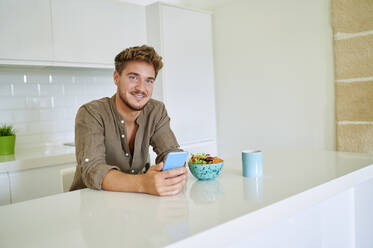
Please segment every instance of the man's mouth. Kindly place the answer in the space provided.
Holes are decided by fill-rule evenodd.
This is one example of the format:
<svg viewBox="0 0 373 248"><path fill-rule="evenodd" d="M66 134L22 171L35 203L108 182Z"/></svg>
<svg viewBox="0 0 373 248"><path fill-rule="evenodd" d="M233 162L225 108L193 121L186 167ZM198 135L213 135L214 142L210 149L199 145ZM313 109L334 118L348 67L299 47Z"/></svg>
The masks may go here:
<svg viewBox="0 0 373 248"><path fill-rule="evenodd" d="M132 94L135 98L140 100L146 97L146 95L145 94L137 93L132 93Z"/></svg>

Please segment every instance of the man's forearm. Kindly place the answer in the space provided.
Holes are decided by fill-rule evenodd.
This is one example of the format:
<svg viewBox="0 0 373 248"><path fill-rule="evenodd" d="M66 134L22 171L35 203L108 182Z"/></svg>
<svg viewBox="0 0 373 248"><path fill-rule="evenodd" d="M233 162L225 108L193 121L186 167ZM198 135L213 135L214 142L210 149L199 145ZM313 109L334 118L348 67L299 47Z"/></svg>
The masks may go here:
<svg viewBox="0 0 373 248"><path fill-rule="evenodd" d="M118 170L110 170L104 177L101 187L103 190L125 192L138 192L162 196L168 196L175 195L180 192L182 188L185 184L187 180L187 170L185 167L177 168L165 171L162 171L163 166L163 162L151 167L150 167L146 174L134 175L124 173Z"/></svg>
<svg viewBox="0 0 373 248"><path fill-rule="evenodd" d="M105 190L109 191L128 192L143 192L142 181L142 175L137 175L127 174L117 170L110 170L105 176L102 182L102 189Z"/></svg>

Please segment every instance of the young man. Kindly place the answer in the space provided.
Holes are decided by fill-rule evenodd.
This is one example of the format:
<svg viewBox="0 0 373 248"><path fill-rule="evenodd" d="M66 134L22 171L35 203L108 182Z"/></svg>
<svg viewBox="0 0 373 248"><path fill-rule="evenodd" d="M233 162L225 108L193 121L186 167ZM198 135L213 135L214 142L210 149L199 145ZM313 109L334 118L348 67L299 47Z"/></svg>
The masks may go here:
<svg viewBox="0 0 373 248"><path fill-rule="evenodd" d="M73 182L70 190L86 188L100 189L112 191L133 192L139 192L162 196L169 195L174 195L180 192L187 180L187 169L183 167L166 171L162 171L164 159L169 152L180 151L179 146L174 134L170 128L170 119L167 114L164 104L151 98L155 79L159 70L163 67L162 59L152 47L144 45L140 47L132 47L124 50L115 57L115 69L113 77L117 88L116 94L110 98L104 98L90 102L81 106L77 113L75 124L75 134L76 156L78 164ZM148 160L149 144L157 154L156 165L151 167L144 174Z"/></svg>

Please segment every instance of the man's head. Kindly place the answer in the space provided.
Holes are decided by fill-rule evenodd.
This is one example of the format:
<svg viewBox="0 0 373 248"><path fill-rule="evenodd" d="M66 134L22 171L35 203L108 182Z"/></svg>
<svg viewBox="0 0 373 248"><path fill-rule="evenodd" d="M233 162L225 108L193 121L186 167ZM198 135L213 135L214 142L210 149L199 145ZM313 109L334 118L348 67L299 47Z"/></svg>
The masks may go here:
<svg viewBox="0 0 373 248"><path fill-rule="evenodd" d="M131 47L124 50L115 57L115 64L114 79L115 83L118 87L117 92L123 103L130 109L136 111L142 110L148 102L152 94L154 81L159 71L163 67L162 58L155 51L152 47L144 45L139 47Z"/></svg>
<svg viewBox="0 0 373 248"><path fill-rule="evenodd" d="M162 59L162 57L157 54L153 47L147 46L148 45L143 45L141 46L129 47L118 54L115 58L115 70L120 74L121 74L123 69L124 69L128 62L138 60L147 62L152 65L153 65L156 77L159 71L163 66Z"/></svg>

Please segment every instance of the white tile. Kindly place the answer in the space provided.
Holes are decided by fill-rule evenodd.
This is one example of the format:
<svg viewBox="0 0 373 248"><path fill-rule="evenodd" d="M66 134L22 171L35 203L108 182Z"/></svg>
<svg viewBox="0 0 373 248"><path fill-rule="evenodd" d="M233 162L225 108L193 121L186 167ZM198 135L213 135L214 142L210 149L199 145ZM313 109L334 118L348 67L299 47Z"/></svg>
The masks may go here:
<svg viewBox="0 0 373 248"><path fill-rule="evenodd" d="M53 132L53 127L47 125L43 125L43 122L29 122L31 123L27 123L27 129L29 134L40 134L44 132Z"/></svg>
<svg viewBox="0 0 373 248"><path fill-rule="evenodd" d="M52 108L52 101L51 97L26 97L26 109L33 109L48 108Z"/></svg>
<svg viewBox="0 0 373 248"><path fill-rule="evenodd" d="M79 107L97 98L93 98L89 96L77 96L77 106L79 106Z"/></svg>
<svg viewBox="0 0 373 248"><path fill-rule="evenodd" d="M50 73L46 70L38 69L30 69L25 72L25 73L27 77L27 83L32 84L49 84L49 77Z"/></svg>
<svg viewBox="0 0 373 248"><path fill-rule="evenodd" d="M52 109L41 109L40 112L40 120L43 121L47 121L64 120L65 118L65 109L63 108L56 108Z"/></svg>
<svg viewBox="0 0 373 248"><path fill-rule="evenodd" d="M77 105L76 96L57 96L55 97L54 98L54 106L55 108L66 107L70 107L75 106Z"/></svg>
<svg viewBox="0 0 373 248"><path fill-rule="evenodd" d="M49 145L63 144L63 138L56 133L44 133L39 136L41 136L41 140L44 144Z"/></svg>
<svg viewBox="0 0 373 248"><path fill-rule="evenodd" d="M45 143L54 144L61 144L74 141L74 135L72 131L68 131L70 132L58 132L43 134L39 135L41 136L41 140Z"/></svg>
<svg viewBox="0 0 373 248"><path fill-rule="evenodd" d="M85 84L80 83L78 84L64 84L64 91L66 96L80 96L87 95L86 90Z"/></svg>
<svg viewBox="0 0 373 248"><path fill-rule="evenodd" d="M95 80L93 75L92 74L91 70L83 68L81 68L76 74L76 83L79 84L89 83Z"/></svg>
<svg viewBox="0 0 373 248"><path fill-rule="evenodd" d="M20 109L21 109L25 108L26 100L24 97L1 97L0 100L0 109L3 110Z"/></svg>
<svg viewBox="0 0 373 248"><path fill-rule="evenodd" d="M14 121L13 112L9 110L0 110L0 124L5 123L10 124L14 123Z"/></svg>
<svg viewBox="0 0 373 248"><path fill-rule="evenodd" d="M24 75L23 70L6 68L0 68L0 83L9 83L7 84L14 83L23 83L23 77Z"/></svg>
<svg viewBox="0 0 373 248"><path fill-rule="evenodd" d="M39 96L39 88L37 84L32 84L16 83L18 84L13 84L14 86L14 95L17 96Z"/></svg>
<svg viewBox="0 0 373 248"><path fill-rule="evenodd" d="M54 124L56 132L69 132L74 131L74 126L75 124L73 120L67 120L65 121L56 121Z"/></svg>
<svg viewBox="0 0 373 248"><path fill-rule="evenodd" d="M64 115L64 119L67 120L73 120L74 122L76 115L76 114L79 108L77 107L68 107L70 108L65 108Z"/></svg>
<svg viewBox="0 0 373 248"><path fill-rule="evenodd" d="M14 126L15 131L17 136L20 135L27 135L28 133L27 127L28 128L26 123L15 123Z"/></svg>
<svg viewBox="0 0 373 248"><path fill-rule="evenodd" d="M35 108L39 109L40 107L40 97L26 97L26 109L30 109Z"/></svg>
<svg viewBox="0 0 373 248"><path fill-rule="evenodd" d="M34 146L39 146L41 142L41 140L40 135L36 134L37 135L17 135L16 138L16 149L18 149L22 147L30 147L30 145Z"/></svg>
<svg viewBox="0 0 373 248"><path fill-rule="evenodd" d="M52 84L41 84L40 87L40 95L43 96L62 96L63 94L63 89L64 85L62 84L58 84L54 83Z"/></svg>
<svg viewBox="0 0 373 248"><path fill-rule="evenodd" d="M40 108L49 108L53 107L51 99L51 97L40 97Z"/></svg>
<svg viewBox="0 0 373 248"><path fill-rule="evenodd" d="M12 96L11 85L10 83L0 83L0 96Z"/></svg>
<svg viewBox="0 0 373 248"><path fill-rule="evenodd" d="M68 142L74 141L74 128L76 112L81 105L103 97L110 97L115 93L116 89L112 76L113 72L112 70L99 69L95 70L87 68L33 68L29 69L19 68L0 68L0 111L1 121L10 123L14 123L19 138L18 146L28 146L39 145L46 142L51 143L63 141ZM24 81L25 76L26 84Z"/></svg>
<svg viewBox="0 0 373 248"><path fill-rule="evenodd" d="M50 70L50 74L52 75L53 79L53 83L58 84L70 83L69 84L75 83L76 74L76 70L75 69L63 68L55 68L52 70Z"/></svg>
<svg viewBox="0 0 373 248"><path fill-rule="evenodd" d="M64 141L67 142L74 142L74 138L75 136L74 131L69 131L71 132L65 132L64 135Z"/></svg>
<svg viewBox="0 0 373 248"><path fill-rule="evenodd" d="M94 97L99 98L110 96L111 96L116 92L116 88L114 83L110 84L106 83L102 83L98 82L99 83L90 83L86 84L86 95Z"/></svg>
<svg viewBox="0 0 373 248"><path fill-rule="evenodd" d="M23 109L19 109L21 110L13 110L14 121L17 123L29 122L38 121L40 120L39 113L39 111L37 110L27 109L29 110Z"/></svg>

